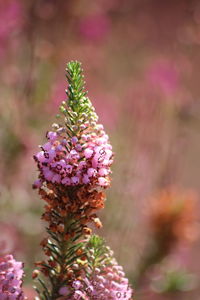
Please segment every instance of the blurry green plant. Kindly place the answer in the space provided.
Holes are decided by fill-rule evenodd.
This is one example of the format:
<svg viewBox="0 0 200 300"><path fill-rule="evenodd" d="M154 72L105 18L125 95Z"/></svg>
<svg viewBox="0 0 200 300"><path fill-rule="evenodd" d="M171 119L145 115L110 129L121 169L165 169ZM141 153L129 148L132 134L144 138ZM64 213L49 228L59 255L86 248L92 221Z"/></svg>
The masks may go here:
<svg viewBox="0 0 200 300"><path fill-rule="evenodd" d="M178 269L170 269L172 270L167 270L157 278L153 279L151 285L152 290L158 293L167 293L184 292L193 290L196 287L197 283L197 279L195 275L191 274L184 270Z"/></svg>

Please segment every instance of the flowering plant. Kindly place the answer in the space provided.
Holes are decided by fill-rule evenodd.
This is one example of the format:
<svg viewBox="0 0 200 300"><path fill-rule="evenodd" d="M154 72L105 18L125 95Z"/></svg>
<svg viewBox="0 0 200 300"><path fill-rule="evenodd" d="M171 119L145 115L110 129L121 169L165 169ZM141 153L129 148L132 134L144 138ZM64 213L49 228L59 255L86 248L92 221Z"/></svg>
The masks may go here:
<svg viewBox="0 0 200 300"><path fill-rule="evenodd" d="M82 70L79 62L70 62L67 66L67 79L69 84L66 92L68 97L67 101L63 101L60 107L60 111L63 117L57 115L59 122L52 125L54 130L47 132L47 141L44 145L40 146L40 150L34 157L38 167L39 175L33 186L38 189L40 195L45 202L44 211L42 217L48 224L46 229L48 236L40 242L48 259L37 263L38 269L33 272L33 278L37 278L43 289L36 288L41 299L131 299L132 292L121 266L119 266L113 256L113 252L105 244L102 238L92 234L92 230L88 224L93 222L97 228L103 227L96 212L104 207L105 195L104 191L110 184L111 165L113 161L112 147L102 125L98 124L98 117L85 91ZM48 280L43 280L39 274L43 274Z"/></svg>

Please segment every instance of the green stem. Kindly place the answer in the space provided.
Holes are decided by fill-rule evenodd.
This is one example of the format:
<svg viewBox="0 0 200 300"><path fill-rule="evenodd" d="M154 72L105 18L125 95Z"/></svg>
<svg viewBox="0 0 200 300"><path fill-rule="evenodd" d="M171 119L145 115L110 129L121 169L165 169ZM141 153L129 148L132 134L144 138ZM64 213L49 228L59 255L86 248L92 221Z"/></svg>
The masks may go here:
<svg viewBox="0 0 200 300"><path fill-rule="evenodd" d="M70 248L71 243L70 238L67 242L64 238L64 234L60 234L60 239L59 246L58 244L60 250L59 257L59 271L52 285L51 297L50 300L54 300L58 298L59 296L59 289L62 287L63 283L61 279L60 278L62 274L65 274L66 270L66 264L67 266L66 259L66 254L68 249L70 249ZM73 219L69 217L65 218L64 219L64 232L68 232L71 227L71 225L73 221Z"/></svg>

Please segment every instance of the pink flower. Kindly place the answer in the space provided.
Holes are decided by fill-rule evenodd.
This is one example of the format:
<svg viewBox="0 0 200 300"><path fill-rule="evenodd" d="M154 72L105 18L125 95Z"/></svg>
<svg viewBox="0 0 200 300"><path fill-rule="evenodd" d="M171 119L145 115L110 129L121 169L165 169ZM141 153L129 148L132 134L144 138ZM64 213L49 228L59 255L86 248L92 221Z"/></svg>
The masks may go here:
<svg viewBox="0 0 200 300"><path fill-rule="evenodd" d="M82 299L96 299L103 300L107 299L114 300L122 299L126 300L130 300L133 292L128 283L128 279L124 277L125 275L121 266L117 265L116 260L112 260L112 265L108 266L102 265L101 269L96 267L90 279L83 277L82 282L78 280L73 281L71 287L62 287L60 290L60 295L66 296L70 295L70 298L66 297L66 300L71 299L69 300Z"/></svg>
<svg viewBox="0 0 200 300"><path fill-rule="evenodd" d="M56 140L57 138L58 137L56 132L49 131L47 134L47 138L52 142Z"/></svg>
<svg viewBox="0 0 200 300"><path fill-rule="evenodd" d="M45 152L42 151L38 152L35 156L35 157L40 163L41 161L41 163L46 161L46 159L44 155L44 153Z"/></svg>
<svg viewBox="0 0 200 300"><path fill-rule="evenodd" d="M91 158L91 157L93 154L93 150L89 148L86 148L84 152L85 157L87 158Z"/></svg>
<svg viewBox="0 0 200 300"><path fill-rule="evenodd" d="M59 294L63 296L65 296L69 295L70 291L67 287L61 287L59 290Z"/></svg>
<svg viewBox="0 0 200 300"><path fill-rule="evenodd" d="M52 178L51 181L54 183L60 183L61 181L61 176L59 174L55 174Z"/></svg>
<svg viewBox="0 0 200 300"><path fill-rule="evenodd" d="M36 180L33 184L33 188L40 188L42 185L42 181L40 179Z"/></svg>
<svg viewBox="0 0 200 300"><path fill-rule="evenodd" d="M100 124L96 124L96 132L89 132L87 129L87 136L83 133L79 139L81 144L77 144L78 140L78 137L69 138L66 136L65 138L56 132L49 131L47 135L49 142L45 143L41 148L42 150L37 153L34 157L36 162L37 162L40 173L40 178L35 187L40 188L44 181L65 185L67 186L72 185L87 184L91 183L95 186L105 187L109 186L109 182L110 166L113 162L112 155L113 157L112 147L109 143L108 138Z"/></svg>
<svg viewBox="0 0 200 300"><path fill-rule="evenodd" d="M72 144L76 144L78 142L78 138L75 136L71 138L71 140Z"/></svg>
<svg viewBox="0 0 200 300"><path fill-rule="evenodd" d="M87 174L85 174L84 173L83 178L82 180L84 184L88 184L90 181L90 180Z"/></svg>
<svg viewBox="0 0 200 300"><path fill-rule="evenodd" d="M52 144L49 142L45 143L42 147L42 148L44 151L48 151L51 150Z"/></svg>
<svg viewBox="0 0 200 300"><path fill-rule="evenodd" d="M62 179L61 183L65 185L70 186L71 184L72 183L70 178L68 177L66 177Z"/></svg>
<svg viewBox="0 0 200 300"><path fill-rule="evenodd" d="M104 187L108 186L109 182L103 177L99 177L98 180L100 186Z"/></svg>
<svg viewBox="0 0 200 300"><path fill-rule="evenodd" d="M82 151L82 146L80 144L76 144L75 147L76 150L78 151Z"/></svg>
<svg viewBox="0 0 200 300"><path fill-rule="evenodd" d="M79 184L79 178L76 176L72 177L71 180L72 184L76 185Z"/></svg>
<svg viewBox="0 0 200 300"><path fill-rule="evenodd" d="M105 168L101 168L101 170L100 168L98 172L100 176L104 176L108 175L108 170Z"/></svg>
<svg viewBox="0 0 200 300"><path fill-rule="evenodd" d="M79 280L75 280L72 285L73 288L76 289L80 289L82 286L81 282Z"/></svg>
<svg viewBox="0 0 200 300"><path fill-rule="evenodd" d="M50 170L51 169L45 168L46 170L47 171L43 171L43 175L44 177L47 181L51 181L54 176L55 173ZM44 168L42 169L44 170Z"/></svg>
<svg viewBox="0 0 200 300"><path fill-rule="evenodd" d="M20 262L15 261L12 255L6 255L4 256L0 256L0 299L5 300L3 299L21 300L25 299L24 295L21 288L22 285L23 267L22 263Z"/></svg>
<svg viewBox="0 0 200 300"><path fill-rule="evenodd" d="M71 174L73 168L72 165L66 165L65 168L67 173Z"/></svg>
<svg viewBox="0 0 200 300"><path fill-rule="evenodd" d="M93 168L89 168L87 172L88 177L92 177L96 175L97 171Z"/></svg>
<svg viewBox="0 0 200 300"><path fill-rule="evenodd" d="M94 15L85 17L80 23L80 32L82 35L84 37L91 40L99 40L103 38L107 33L109 29L110 25L109 19L107 15L106 15L100 14L102 15Z"/></svg>
<svg viewBox="0 0 200 300"><path fill-rule="evenodd" d="M171 62L163 60L154 62L147 75L151 83L152 84L159 88L167 94L175 92L177 89L179 84L179 80L178 73L172 62Z"/></svg>
<svg viewBox="0 0 200 300"><path fill-rule="evenodd" d="M14 51L19 44L16 44L17 39L15 38L16 34L20 32L22 28L23 24L23 8L22 4L20 0L9 0L5 1L0 1L0 57L4 56L6 54L7 46L8 45L14 48Z"/></svg>

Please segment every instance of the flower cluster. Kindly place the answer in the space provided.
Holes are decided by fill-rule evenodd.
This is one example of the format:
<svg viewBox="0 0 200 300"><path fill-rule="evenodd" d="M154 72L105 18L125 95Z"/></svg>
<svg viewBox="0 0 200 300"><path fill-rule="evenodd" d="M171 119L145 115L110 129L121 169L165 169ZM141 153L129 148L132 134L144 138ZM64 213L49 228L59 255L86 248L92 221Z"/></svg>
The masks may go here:
<svg viewBox="0 0 200 300"><path fill-rule="evenodd" d="M41 185L43 181L66 185L67 186L75 186L85 184L89 184L93 186L98 186L105 187L109 185L109 180L108 176L110 172L110 166L112 163L112 157L113 155L111 146L108 142L108 137L105 133L102 125L96 125L91 134L90 129L84 123L83 125L85 128L79 138L76 136L69 138L65 133L65 129L58 128L57 132L55 131L51 131L47 133L48 142L41 146L41 151L37 153L34 157L38 164L38 167L40 171L40 180L35 183L36 187Z"/></svg>
<svg viewBox="0 0 200 300"><path fill-rule="evenodd" d="M132 291L128 283L128 279L124 277L125 275L123 271L122 267L116 264L115 266L99 269L97 267L93 275L90 279L86 278L79 280L73 280L71 287L61 287L59 291L60 295L64 297L63 299L74 299L103 300L107 299L108 300L115 300L122 299L127 300L131 299Z"/></svg>
<svg viewBox="0 0 200 300"><path fill-rule="evenodd" d="M128 280L125 276L125 274L122 267L118 265L116 261L113 257L113 253L110 248L105 246L104 242L99 236L93 235L85 248L89 248L88 252L89 252L87 265L89 266L87 273L82 270L82 274L78 277L80 278L72 280L68 286L62 286L59 291L59 295L63 296L63 300L82 299L103 300L107 299L112 300L123 299L127 300L131 299L132 294L132 290L129 285ZM77 263L76 268L79 268Z"/></svg>
<svg viewBox="0 0 200 300"><path fill-rule="evenodd" d="M23 266L21 262L16 262L12 255L6 255L0 257L0 299L3 300L21 300L25 299L21 288L22 282L23 270Z"/></svg>
<svg viewBox="0 0 200 300"><path fill-rule="evenodd" d="M89 185L91 189L95 189L108 187L110 182L109 174L111 173L110 167L113 161L113 156L112 147L109 142L108 135L106 134L102 125L97 123L98 118L92 105L84 90L84 85L82 71L78 62L73 62L68 64L67 75L69 86L67 91L68 97L68 101L63 101L60 109L62 114L64 114L64 124L53 123L53 131L46 132L48 141L42 146L40 146L41 150L33 157L37 163L40 174L38 180L34 183L34 187L39 188L45 183L51 182L56 185L62 185L68 187L72 186Z"/></svg>

